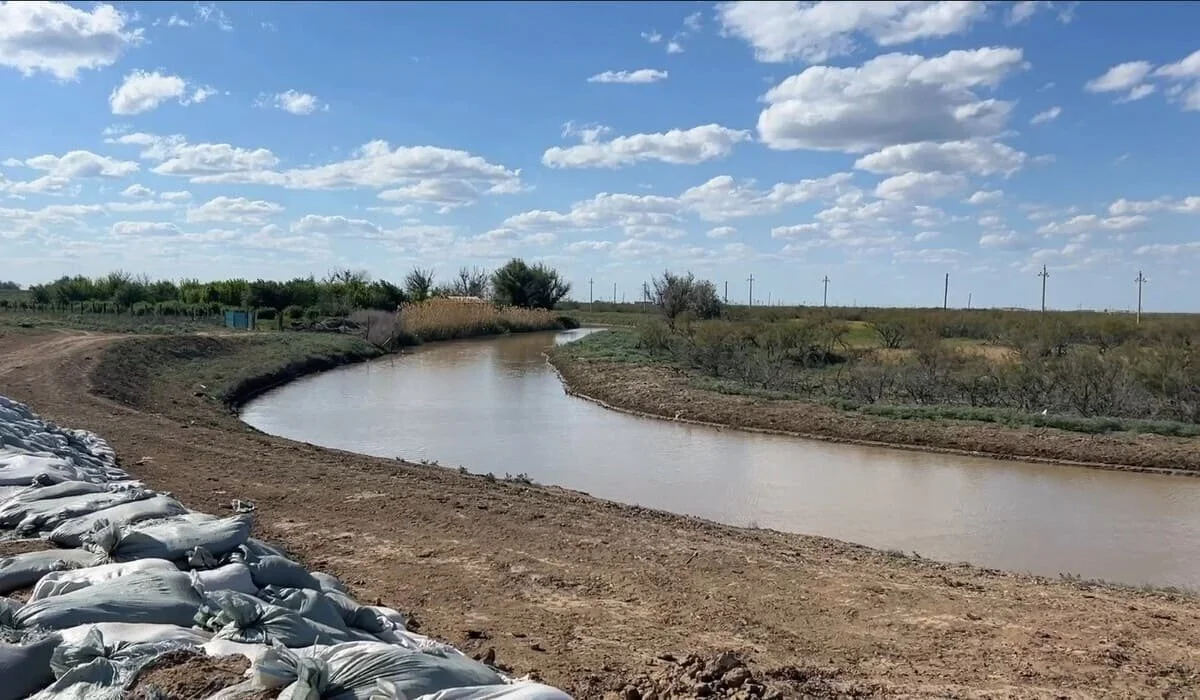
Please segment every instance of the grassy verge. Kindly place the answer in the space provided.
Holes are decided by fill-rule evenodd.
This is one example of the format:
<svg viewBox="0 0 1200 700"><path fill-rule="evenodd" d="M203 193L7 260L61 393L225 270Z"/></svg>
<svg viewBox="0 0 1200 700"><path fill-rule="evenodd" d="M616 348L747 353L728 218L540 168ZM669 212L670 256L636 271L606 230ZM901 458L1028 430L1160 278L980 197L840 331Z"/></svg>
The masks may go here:
<svg viewBox="0 0 1200 700"><path fill-rule="evenodd" d="M99 332L162 335L178 335L222 328L224 324L221 317L198 318L145 315L82 313L66 313L5 310L0 312L0 330L19 332L25 330L69 329Z"/></svg>
<svg viewBox="0 0 1200 700"><path fill-rule="evenodd" d="M380 356L384 351L361 339L339 334L291 333L271 333L229 337L184 336L130 339L121 341L104 352L93 376L97 391L106 397L140 408L153 408L161 397L198 394L229 406L236 406L273 387L305 375Z"/></svg>
<svg viewBox="0 0 1200 700"><path fill-rule="evenodd" d="M1171 421L1031 413L1002 408L943 405L866 404L836 397L816 401L811 398L787 392L758 388L727 378L714 378L688 372L690 387L730 395L747 396L769 400L787 400L818 404L860 414L897 420L954 421L989 423L1012 427L1050 428L1086 434L1130 433L1182 437L1200 437L1200 425ZM615 329L592 334L554 350L558 356L567 359L629 363L645 365L670 365L683 369L661 354L653 353L640 346L636 332L623 329Z"/></svg>
<svg viewBox="0 0 1200 700"><path fill-rule="evenodd" d="M571 317L581 324L613 326L626 326L633 327L644 321L656 317L652 314L647 312L627 311L591 311L583 308L561 312L566 316Z"/></svg>

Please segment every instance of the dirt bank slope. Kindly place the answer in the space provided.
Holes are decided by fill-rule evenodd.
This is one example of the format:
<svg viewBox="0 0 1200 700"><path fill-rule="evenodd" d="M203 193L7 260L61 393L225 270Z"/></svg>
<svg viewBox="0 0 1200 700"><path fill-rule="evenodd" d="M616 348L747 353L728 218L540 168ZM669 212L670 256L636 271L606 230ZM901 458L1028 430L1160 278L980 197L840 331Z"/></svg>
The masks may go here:
<svg viewBox="0 0 1200 700"><path fill-rule="evenodd" d="M104 336L0 336L0 392L31 404L50 419L99 432L109 439L134 474L178 495L193 507L216 512L236 496L259 505L259 533L293 551L310 567L327 570L352 583L355 595L416 612L423 630L469 650L495 649L498 659L589 699L648 673L669 675L658 655L739 651L760 678L773 678L785 696L834 693L956 697L1195 696L1200 648L1200 604L1189 598L1111 589L1092 589L898 557L824 539L742 530L597 501L580 495L537 489L312 447L253 433L216 409L213 402L181 389L142 397L133 408L98 397L88 386L98 356L112 341ZM670 698L708 692L675 691Z"/></svg>

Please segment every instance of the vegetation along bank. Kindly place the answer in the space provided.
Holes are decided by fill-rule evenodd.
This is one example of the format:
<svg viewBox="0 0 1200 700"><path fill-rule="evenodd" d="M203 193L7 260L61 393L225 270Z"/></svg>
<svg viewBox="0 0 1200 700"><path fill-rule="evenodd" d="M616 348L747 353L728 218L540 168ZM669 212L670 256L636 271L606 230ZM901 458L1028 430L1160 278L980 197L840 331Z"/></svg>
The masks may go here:
<svg viewBox="0 0 1200 700"><path fill-rule="evenodd" d="M603 321L624 325L551 351L552 360L571 390L618 408L674 419L691 420L838 440L976 453L1000 457L1162 470L1200 470L1200 318L1182 315L1133 316L1118 314L983 310L738 308L722 306L711 283L668 273L654 281L651 308L638 313L603 312Z"/></svg>

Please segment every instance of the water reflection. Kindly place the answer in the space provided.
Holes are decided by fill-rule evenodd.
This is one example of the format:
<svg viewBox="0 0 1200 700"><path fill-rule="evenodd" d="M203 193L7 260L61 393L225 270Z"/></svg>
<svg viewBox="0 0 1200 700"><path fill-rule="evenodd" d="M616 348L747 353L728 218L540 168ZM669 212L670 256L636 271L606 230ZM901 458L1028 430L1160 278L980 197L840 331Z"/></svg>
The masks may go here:
<svg viewBox="0 0 1200 700"><path fill-rule="evenodd" d="M242 418L260 430L312 443L374 455L465 466L474 472L527 473L531 478L609 498L742 525L752 524L921 553L928 557L1052 575L1067 572L1131 582L1200 586L1200 480L1021 463L822 443L634 418L567 396L541 355L552 342L565 342L587 331L535 334L425 346L406 355L326 373L284 386L246 407Z"/></svg>

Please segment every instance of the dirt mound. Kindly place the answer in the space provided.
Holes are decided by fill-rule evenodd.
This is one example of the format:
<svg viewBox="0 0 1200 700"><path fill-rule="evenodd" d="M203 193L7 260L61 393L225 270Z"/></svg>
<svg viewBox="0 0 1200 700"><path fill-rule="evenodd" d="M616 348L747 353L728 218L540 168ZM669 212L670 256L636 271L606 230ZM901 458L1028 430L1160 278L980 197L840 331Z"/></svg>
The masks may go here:
<svg viewBox="0 0 1200 700"><path fill-rule="evenodd" d="M135 682L126 693L126 698L134 700L188 700L207 697L225 688L242 682L250 665L247 659L241 656L209 657L200 652L189 650L181 650L166 654L153 662L142 671ZM255 700L273 698L277 694L265 692L257 696L243 696L243 700Z"/></svg>

